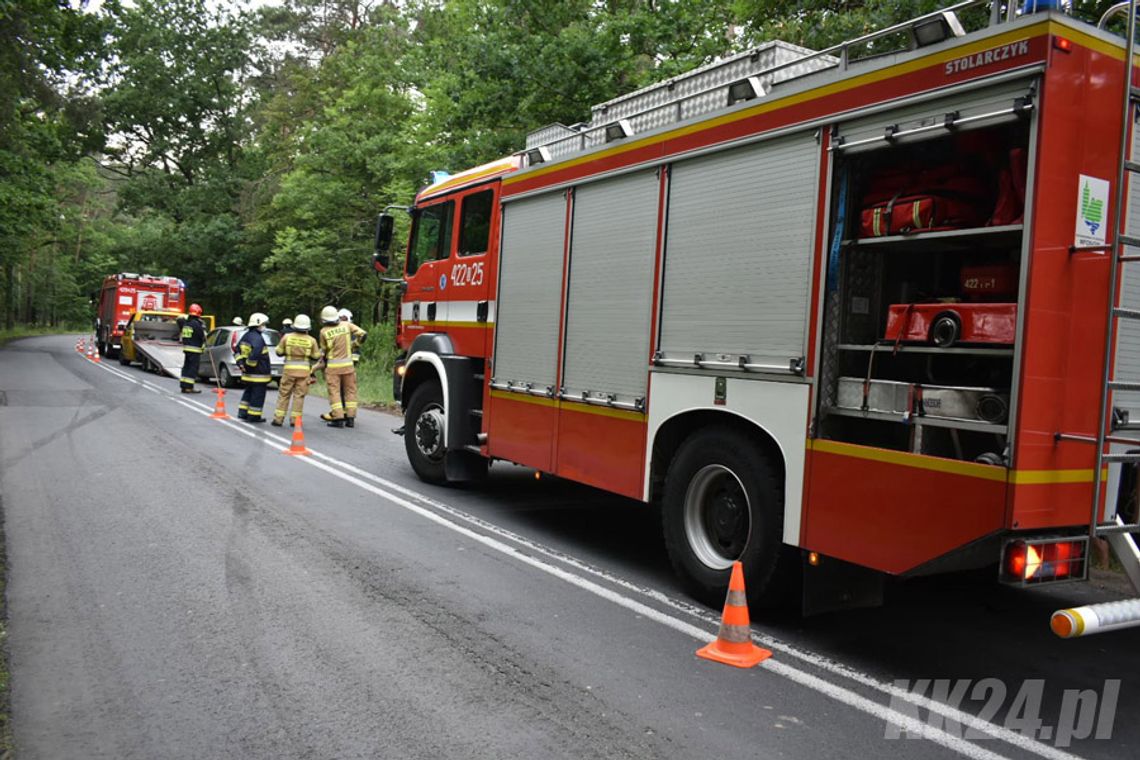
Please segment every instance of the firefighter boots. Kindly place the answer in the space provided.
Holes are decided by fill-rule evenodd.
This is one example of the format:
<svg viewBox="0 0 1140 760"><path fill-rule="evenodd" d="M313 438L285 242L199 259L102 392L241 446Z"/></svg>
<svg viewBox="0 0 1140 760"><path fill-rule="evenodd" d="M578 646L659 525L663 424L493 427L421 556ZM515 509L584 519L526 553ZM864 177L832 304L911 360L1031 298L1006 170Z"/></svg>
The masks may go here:
<svg viewBox="0 0 1140 760"><path fill-rule="evenodd" d="M355 417L349 417L344 420L345 427L350 428L355 428Z"/></svg>

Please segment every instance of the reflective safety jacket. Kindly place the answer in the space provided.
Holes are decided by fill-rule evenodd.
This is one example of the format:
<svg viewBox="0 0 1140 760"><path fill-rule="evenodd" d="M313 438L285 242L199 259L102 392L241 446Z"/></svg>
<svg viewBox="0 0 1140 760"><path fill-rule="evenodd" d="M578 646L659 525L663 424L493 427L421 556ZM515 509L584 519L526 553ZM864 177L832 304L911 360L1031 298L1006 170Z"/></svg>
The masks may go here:
<svg viewBox="0 0 1140 760"><path fill-rule="evenodd" d="M352 348L352 360L355 365L359 363L361 357L360 350L360 346L363 341L363 337L354 337ZM361 329L363 334L362 327Z"/></svg>
<svg viewBox="0 0 1140 760"><path fill-rule="evenodd" d="M285 358L284 371L284 376L304 377L309 375L312 371L312 363L320 359L321 353L317 340L305 332L289 332L282 337L275 350L276 354Z"/></svg>
<svg viewBox="0 0 1140 760"><path fill-rule="evenodd" d="M203 353L203 348L206 335L205 324L196 316L190 316L187 320L179 319L178 323L181 328L180 338L184 353Z"/></svg>
<svg viewBox="0 0 1140 760"><path fill-rule="evenodd" d="M268 383L272 381L269 349L260 330L250 329L244 333L237 346L237 360L242 370L242 381L249 383Z"/></svg>
<svg viewBox="0 0 1140 760"><path fill-rule="evenodd" d="M325 375L347 374L354 371L352 355L354 346L363 342L367 335L364 330L350 322L344 321L323 327L320 332L320 345L324 352Z"/></svg>

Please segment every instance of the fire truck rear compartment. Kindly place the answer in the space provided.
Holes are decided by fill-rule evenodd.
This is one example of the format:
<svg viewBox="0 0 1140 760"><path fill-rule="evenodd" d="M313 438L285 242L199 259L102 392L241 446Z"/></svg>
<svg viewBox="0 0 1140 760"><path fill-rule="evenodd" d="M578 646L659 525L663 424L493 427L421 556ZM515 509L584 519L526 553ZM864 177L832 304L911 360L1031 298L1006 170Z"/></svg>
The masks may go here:
<svg viewBox="0 0 1140 760"><path fill-rule="evenodd" d="M824 337L817 435L826 439L999 466L1008 463L1008 431L1019 293L1028 120L1019 121L905 145L892 145L836 159L833 180L832 220L845 219L841 229L835 221L828 240L839 260L825 288Z"/></svg>

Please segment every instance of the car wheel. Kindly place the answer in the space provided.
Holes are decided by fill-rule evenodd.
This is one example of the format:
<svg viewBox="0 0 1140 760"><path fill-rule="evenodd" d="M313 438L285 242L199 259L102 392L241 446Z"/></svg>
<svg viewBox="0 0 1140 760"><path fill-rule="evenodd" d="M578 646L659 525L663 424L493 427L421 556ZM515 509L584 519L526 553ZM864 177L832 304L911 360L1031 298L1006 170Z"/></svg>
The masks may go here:
<svg viewBox="0 0 1140 760"><path fill-rule="evenodd" d="M683 442L669 466L665 482L662 517L665 545L674 568L693 596L714 608L723 604L733 562L739 560L743 566L749 599L762 604L778 596L780 589L768 589L782 552L783 514L783 487L772 461L745 435L729 428L712 428L696 432Z"/></svg>
<svg viewBox="0 0 1140 760"><path fill-rule="evenodd" d="M433 380L424 383L415 389L406 409L404 430L405 446L409 460L418 476L426 482L436 484L446 483L444 463L445 448L444 441L444 414L442 390L438 381Z"/></svg>
<svg viewBox="0 0 1140 760"><path fill-rule="evenodd" d="M235 386L234 380L225 364L222 364L218 371L218 380L220 385L224 388L231 388Z"/></svg>

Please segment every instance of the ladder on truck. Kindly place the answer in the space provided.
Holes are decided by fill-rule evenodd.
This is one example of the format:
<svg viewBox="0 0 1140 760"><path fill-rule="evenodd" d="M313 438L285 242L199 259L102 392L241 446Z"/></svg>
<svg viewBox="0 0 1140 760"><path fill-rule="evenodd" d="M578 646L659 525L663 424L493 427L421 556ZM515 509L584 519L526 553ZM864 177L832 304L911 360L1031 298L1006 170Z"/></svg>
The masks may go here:
<svg viewBox="0 0 1140 760"><path fill-rule="evenodd" d="M1134 586L1140 592L1140 550L1136 537L1140 530L1140 505L1135 506L1129 519L1125 521L1114 508L1104 510L1112 515L1111 519L1102 519L1100 503L1106 492L1104 470L1107 464L1133 465L1140 474L1140 438L1113 435L1119 431L1140 431L1140 422L1119 418L1110 405L1113 392L1140 392L1140 378L1119 378L1115 376L1113 360L1115 339L1121 320L1140 321L1140 309L1121 306L1118 301L1118 288L1121 284L1122 267L1129 264L1140 267L1140 255L1126 253L1124 248L1140 248L1140 231L1129 234L1125 187L1128 182L1140 182L1140 156L1132 156L1134 111L1140 103L1140 88L1133 84L1133 60L1137 34L1137 0L1115 4L1103 15L1098 26L1103 29L1111 18L1127 13L1126 53L1123 61L1124 71L1122 97L1121 132L1114 198L1115 221L1110 240L1103 246L1074 246L1072 252L1108 250L1111 261L1102 391L1095 437L1060 435L1060 439L1083 440L1096 445L1093 498L1090 512L1089 539L1106 538ZM1122 453L1106 453L1106 445L1134 447ZM1135 484L1140 488L1140 477Z"/></svg>

